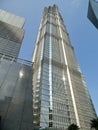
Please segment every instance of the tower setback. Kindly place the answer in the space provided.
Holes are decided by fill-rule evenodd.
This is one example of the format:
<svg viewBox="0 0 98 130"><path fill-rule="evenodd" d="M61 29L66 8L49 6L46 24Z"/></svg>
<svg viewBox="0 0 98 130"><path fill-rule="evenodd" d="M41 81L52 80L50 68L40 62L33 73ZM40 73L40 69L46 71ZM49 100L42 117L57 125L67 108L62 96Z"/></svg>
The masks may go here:
<svg viewBox="0 0 98 130"><path fill-rule="evenodd" d="M23 17L17 16L13 14L6 11L0 9L0 53L4 55L15 57L17 58L18 56L22 41L22 40L24 36L24 30L22 28L24 24L25 20Z"/></svg>

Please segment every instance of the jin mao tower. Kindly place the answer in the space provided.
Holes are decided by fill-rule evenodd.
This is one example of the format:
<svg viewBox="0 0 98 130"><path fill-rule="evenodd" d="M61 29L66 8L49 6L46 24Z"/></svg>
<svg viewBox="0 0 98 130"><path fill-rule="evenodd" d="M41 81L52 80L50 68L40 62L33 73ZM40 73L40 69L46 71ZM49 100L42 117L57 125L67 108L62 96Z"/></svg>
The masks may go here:
<svg viewBox="0 0 98 130"><path fill-rule="evenodd" d="M95 117L96 117L96 114L85 82L84 77L79 67L74 53L74 49L72 45L71 44L65 25L60 13L59 14L58 8L55 4L54 6L45 7L42 17L36 42L35 49L33 55L32 61L34 62L33 81L33 114L34 118L33 123L36 129L37 128L59 130L65 130L69 125L73 123L77 124L80 128L80 130L88 130L90 127L90 120Z"/></svg>

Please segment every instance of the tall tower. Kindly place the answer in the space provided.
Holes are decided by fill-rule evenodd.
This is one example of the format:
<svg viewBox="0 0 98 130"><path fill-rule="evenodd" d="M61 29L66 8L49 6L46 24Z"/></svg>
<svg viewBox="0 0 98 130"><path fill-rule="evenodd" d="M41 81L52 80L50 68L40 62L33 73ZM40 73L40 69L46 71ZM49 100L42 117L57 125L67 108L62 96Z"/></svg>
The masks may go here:
<svg viewBox="0 0 98 130"><path fill-rule="evenodd" d="M80 128L80 130L88 130L90 127L90 120L95 117L96 117L96 115L90 96L88 91L86 85L83 75L79 68L74 52L74 49L70 42L68 34L62 18L60 14L56 5L52 7L45 8L42 17L36 42L35 49L33 55L32 61L34 62L33 86L33 113L34 119L33 123L35 127L52 129L53 127L53 130L65 130L69 125L73 123L77 124Z"/></svg>
<svg viewBox="0 0 98 130"><path fill-rule="evenodd" d="M22 28L24 24L25 20L23 17L17 16L4 10L1 10L0 8L0 53L6 55L14 57L18 57L19 52L21 45L24 34L24 30Z"/></svg>

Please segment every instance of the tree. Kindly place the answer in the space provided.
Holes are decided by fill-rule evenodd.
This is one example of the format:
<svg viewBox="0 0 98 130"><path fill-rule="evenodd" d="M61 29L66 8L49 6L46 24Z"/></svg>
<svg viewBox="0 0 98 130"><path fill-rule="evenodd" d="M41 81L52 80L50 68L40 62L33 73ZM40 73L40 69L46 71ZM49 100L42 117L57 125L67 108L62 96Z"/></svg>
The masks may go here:
<svg viewBox="0 0 98 130"><path fill-rule="evenodd" d="M98 117L91 120L91 128L95 128L93 129L98 130Z"/></svg>
<svg viewBox="0 0 98 130"><path fill-rule="evenodd" d="M79 130L79 127L75 124L71 124L68 128L68 130Z"/></svg>

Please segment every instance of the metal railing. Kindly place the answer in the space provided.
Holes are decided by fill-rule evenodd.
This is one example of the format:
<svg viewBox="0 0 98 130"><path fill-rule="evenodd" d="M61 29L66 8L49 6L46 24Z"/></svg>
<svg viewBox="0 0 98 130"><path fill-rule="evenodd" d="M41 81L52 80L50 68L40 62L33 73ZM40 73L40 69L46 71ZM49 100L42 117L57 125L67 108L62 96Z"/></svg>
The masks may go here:
<svg viewBox="0 0 98 130"><path fill-rule="evenodd" d="M9 55L5 55L1 53L0 54L0 60L4 60L2 59L8 60L12 62L14 62L24 64L29 66L33 66L33 62L23 59L15 57L13 57Z"/></svg>

